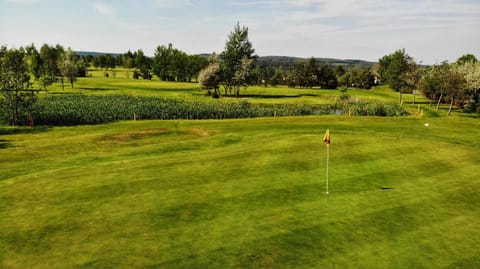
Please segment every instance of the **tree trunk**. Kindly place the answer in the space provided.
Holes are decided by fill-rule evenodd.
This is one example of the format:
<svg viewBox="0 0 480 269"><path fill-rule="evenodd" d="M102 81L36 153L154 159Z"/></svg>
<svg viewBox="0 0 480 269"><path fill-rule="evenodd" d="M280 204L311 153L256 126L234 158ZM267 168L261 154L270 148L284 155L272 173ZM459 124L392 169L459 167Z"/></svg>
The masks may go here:
<svg viewBox="0 0 480 269"><path fill-rule="evenodd" d="M443 97L443 91L442 91L437 103L436 110L437 112L439 110L439 106L441 101Z"/></svg>
<svg viewBox="0 0 480 269"><path fill-rule="evenodd" d="M14 98L14 113L12 121L12 126L14 126L18 124L18 116L19 112L18 103L18 91L15 91Z"/></svg>
<svg viewBox="0 0 480 269"><path fill-rule="evenodd" d="M64 77L63 74L61 78L62 90L64 91L65 90L64 81Z"/></svg>
<svg viewBox="0 0 480 269"><path fill-rule="evenodd" d="M415 105L416 99L416 90L417 92L416 88L416 86L413 91L413 105Z"/></svg>
<svg viewBox="0 0 480 269"><path fill-rule="evenodd" d="M400 89L399 94L399 102L401 106L403 103L402 89L401 91Z"/></svg>
<svg viewBox="0 0 480 269"><path fill-rule="evenodd" d="M450 105L447 116L450 116L451 114L452 109L454 101L454 99L452 96Z"/></svg>

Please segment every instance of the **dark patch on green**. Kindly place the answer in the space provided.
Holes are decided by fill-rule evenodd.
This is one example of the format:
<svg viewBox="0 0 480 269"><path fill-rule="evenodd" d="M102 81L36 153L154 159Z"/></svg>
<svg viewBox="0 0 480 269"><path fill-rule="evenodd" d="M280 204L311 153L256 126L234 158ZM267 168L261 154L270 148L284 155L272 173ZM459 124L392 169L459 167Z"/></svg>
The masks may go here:
<svg viewBox="0 0 480 269"><path fill-rule="evenodd" d="M32 128L20 127L0 127L0 135L8 135L27 134L33 134L46 132L50 130L50 127L44 126L40 126Z"/></svg>
<svg viewBox="0 0 480 269"><path fill-rule="evenodd" d="M113 134L102 136L99 141L106 142L114 142L112 143L128 142L132 140L140 139L150 137L170 134L174 132L174 130L173 129L165 128L158 128L160 129L155 129L136 131L121 133L117 134Z"/></svg>
<svg viewBox="0 0 480 269"><path fill-rule="evenodd" d="M0 149L3 149L13 147L13 144L8 140L0 139Z"/></svg>

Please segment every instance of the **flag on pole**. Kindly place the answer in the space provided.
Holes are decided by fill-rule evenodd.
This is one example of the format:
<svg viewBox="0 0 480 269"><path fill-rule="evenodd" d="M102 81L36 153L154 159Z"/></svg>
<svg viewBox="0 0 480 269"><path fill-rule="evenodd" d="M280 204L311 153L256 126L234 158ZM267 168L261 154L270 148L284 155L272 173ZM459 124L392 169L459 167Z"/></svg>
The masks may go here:
<svg viewBox="0 0 480 269"><path fill-rule="evenodd" d="M324 143L328 145L330 144L330 133L328 128L324 135L323 140Z"/></svg>

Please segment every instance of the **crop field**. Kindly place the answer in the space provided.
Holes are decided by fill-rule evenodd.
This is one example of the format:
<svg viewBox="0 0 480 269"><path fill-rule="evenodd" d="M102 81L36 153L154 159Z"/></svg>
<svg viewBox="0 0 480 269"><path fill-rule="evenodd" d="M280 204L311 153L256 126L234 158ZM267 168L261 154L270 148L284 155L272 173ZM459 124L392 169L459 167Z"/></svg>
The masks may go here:
<svg viewBox="0 0 480 269"><path fill-rule="evenodd" d="M108 124L70 127L0 128L0 268L480 268L480 262L480 182L478 165L480 161L480 121L456 113L454 117L403 117L397 118L326 116L244 119L240 120L126 121ZM330 195L325 195L326 149L321 137L327 128L331 130L330 163Z"/></svg>

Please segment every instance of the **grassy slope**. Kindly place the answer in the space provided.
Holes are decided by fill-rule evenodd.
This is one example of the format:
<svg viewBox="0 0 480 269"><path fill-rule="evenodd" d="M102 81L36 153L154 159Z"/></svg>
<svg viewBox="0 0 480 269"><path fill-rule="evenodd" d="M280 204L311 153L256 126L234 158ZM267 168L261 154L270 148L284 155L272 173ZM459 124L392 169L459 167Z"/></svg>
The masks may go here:
<svg viewBox="0 0 480 269"><path fill-rule="evenodd" d="M126 122L104 125L63 128L24 130L1 129L0 148L0 268L139 268L144 267L185 268L480 268L480 210L478 164L480 160L480 121L463 117L422 119L401 118L304 117L292 118L216 121L162 121ZM324 195L325 151L321 138L326 127L332 131L330 196ZM423 125L426 120L431 124L428 128Z"/></svg>

